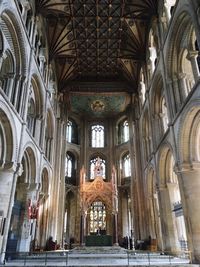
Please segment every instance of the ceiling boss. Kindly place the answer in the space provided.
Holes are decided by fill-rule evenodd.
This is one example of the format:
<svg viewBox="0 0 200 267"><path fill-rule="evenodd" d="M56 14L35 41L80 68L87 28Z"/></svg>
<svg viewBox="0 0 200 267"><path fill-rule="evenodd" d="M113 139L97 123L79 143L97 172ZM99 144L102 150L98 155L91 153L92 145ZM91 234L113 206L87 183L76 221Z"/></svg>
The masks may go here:
<svg viewBox="0 0 200 267"><path fill-rule="evenodd" d="M94 100L96 101L93 101L91 105L91 109L95 112L100 112L104 111L105 107L104 103L103 102L99 100Z"/></svg>

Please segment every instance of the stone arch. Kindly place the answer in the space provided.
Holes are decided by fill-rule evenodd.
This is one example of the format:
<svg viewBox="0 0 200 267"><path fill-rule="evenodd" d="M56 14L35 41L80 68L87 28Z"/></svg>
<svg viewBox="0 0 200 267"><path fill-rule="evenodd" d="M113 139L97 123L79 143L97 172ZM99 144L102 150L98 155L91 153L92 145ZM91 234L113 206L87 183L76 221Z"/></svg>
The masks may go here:
<svg viewBox="0 0 200 267"><path fill-rule="evenodd" d="M157 74L152 85L151 104L152 102L151 108L152 106L152 111L150 111L154 114L158 112L159 112L159 101L155 101L159 99L162 92L164 88L163 87L163 81L161 73L160 73L158 74Z"/></svg>
<svg viewBox="0 0 200 267"><path fill-rule="evenodd" d="M195 100L191 102L190 102L181 118L179 126L178 135L177 142L178 140L178 155L180 163L185 163L190 164L196 162L200 162L199 148L200 147L196 145L199 144L200 132L200 100Z"/></svg>
<svg viewBox="0 0 200 267"><path fill-rule="evenodd" d="M17 73L26 76L28 68L27 61L27 52L25 46L25 41L24 36L21 29L20 24L17 19L14 10L10 9L11 10L4 9L1 15L2 21L1 25L3 33L8 40L14 40L11 42L9 42L12 52L15 56L17 64Z"/></svg>
<svg viewBox="0 0 200 267"><path fill-rule="evenodd" d="M39 83L39 79L36 74L33 74L31 80L31 82L35 96L37 100L36 104L37 112L38 115L41 116L44 114L45 101L45 97L43 91L42 89L41 91L42 86L40 82Z"/></svg>
<svg viewBox="0 0 200 267"><path fill-rule="evenodd" d="M160 187L161 186L166 186L166 183L171 181L168 180L169 176L169 172L174 170L169 169L169 163L171 162L167 161L171 159L169 158L172 157L174 158L174 153L171 144L167 143L164 143L161 147L158 156L158 160L159 176L160 180L158 182Z"/></svg>
<svg viewBox="0 0 200 267"><path fill-rule="evenodd" d="M9 166L8 164L12 163L16 160L18 148L17 141L16 131L16 127L14 121L14 120L10 114L10 110L9 109L4 103L0 101L0 106L1 104L0 111L0 134L1 138L0 153L0 166L4 167Z"/></svg>
<svg viewBox="0 0 200 267"><path fill-rule="evenodd" d="M27 127L30 133L35 139L39 143L41 140L41 135L42 119L44 118L45 108L44 92L43 92L41 84L38 79L37 75L32 75L30 88L29 89L29 95L27 113L26 122L27 120Z"/></svg>
<svg viewBox="0 0 200 267"><path fill-rule="evenodd" d="M158 144L164 133L167 129L168 125L168 117L167 108L166 99L165 95L164 90L163 80L161 74L158 74L152 86L151 105L151 112L153 116L153 122L152 129L156 134L155 133L155 137L157 144Z"/></svg>
<svg viewBox="0 0 200 267"><path fill-rule="evenodd" d="M38 177L38 181L37 181L40 185L39 191L42 187L42 178L43 170L45 174L48 178L48 183L50 186L51 182L51 169L50 169L48 164L45 162L44 161L44 165L43 163L40 170L40 173Z"/></svg>
<svg viewBox="0 0 200 267"><path fill-rule="evenodd" d="M43 193L43 194L48 195L49 191L49 173L47 169L47 168L44 167L42 170L41 175L41 186L40 191L44 192Z"/></svg>
<svg viewBox="0 0 200 267"><path fill-rule="evenodd" d="M38 162L36 154L36 150L33 144L28 142L24 148L24 150L21 161L23 166L23 172L21 176L21 178L24 182L25 183L31 185L35 185L37 177L37 169L36 167Z"/></svg>
<svg viewBox="0 0 200 267"><path fill-rule="evenodd" d="M179 181L178 177L175 172L175 159L173 153L173 149L169 143L165 143L160 149L158 157L159 182L158 180L159 186L159 190L161 206L163 207L161 213L161 221L165 221L166 229L169 235L163 235L163 243L166 249L173 251L180 250L182 246L182 241L187 242L185 222L183 215L183 211L181 197Z"/></svg>
<svg viewBox="0 0 200 267"><path fill-rule="evenodd" d="M195 28L191 14L189 13L187 9L182 9L182 10L178 16L177 14L177 20L175 25L174 26L169 39L172 40L168 46L167 50L166 51L166 58L168 59L167 64L167 71L168 77L177 77L177 76L181 70L181 65L182 55L184 51L184 47L188 46L191 47L191 37Z"/></svg>

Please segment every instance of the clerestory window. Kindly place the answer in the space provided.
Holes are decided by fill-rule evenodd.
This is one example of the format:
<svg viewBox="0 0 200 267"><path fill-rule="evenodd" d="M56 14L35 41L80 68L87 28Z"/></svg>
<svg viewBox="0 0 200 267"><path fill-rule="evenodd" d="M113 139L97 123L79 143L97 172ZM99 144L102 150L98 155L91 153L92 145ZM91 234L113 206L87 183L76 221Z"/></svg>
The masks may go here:
<svg viewBox="0 0 200 267"><path fill-rule="evenodd" d="M65 162L65 176L68 177L72 177L72 162L73 160L71 156L67 153L66 155Z"/></svg>
<svg viewBox="0 0 200 267"><path fill-rule="evenodd" d="M91 128L91 143L92 147L97 148L104 147L104 126L102 125L96 124L98 125L93 125Z"/></svg>
<svg viewBox="0 0 200 267"><path fill-rule="evenodd" d="M131 175L131 167L130 158L130 154L128 153L129 154L125 154L122 158L122 169L123 177L130 177Z"/></svg>
<svg viewBox="0 0 200 267"><path fill-rule="evenodd" d="M129 140L129 124L127 119L124 120L119 123L118 130L118 136L119 144L126 142Z"/></svg>
<svg viewBox="0 0 200 267"><path fill-rule="evenodd" d="M68 119L67 125L66 138L67 142L75 144L78 144L79 143L78 139L79 141L78 134L78 127L75 121L71 119L69 121Z"/></svg>

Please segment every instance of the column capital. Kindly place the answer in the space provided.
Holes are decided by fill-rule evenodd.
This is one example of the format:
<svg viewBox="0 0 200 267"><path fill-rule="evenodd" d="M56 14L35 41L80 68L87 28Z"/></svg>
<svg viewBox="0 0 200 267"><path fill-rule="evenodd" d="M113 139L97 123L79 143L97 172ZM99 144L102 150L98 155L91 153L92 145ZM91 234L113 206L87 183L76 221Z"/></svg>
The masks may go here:
<svg viewBox="0 0 200 267"><path fill-rule="evenodd" d="M17 166L18 168L18 166L16 162L10 162L2 161L0 162L1 170L4 172L8 172L12 173L13 172L17 172L18 170Z"/></svg>
<svg viewBox="0 0 200 267"><path fill-rule="evenodd" d="M182 163L175 167L175 173L179 174L180 173L192 172L196 171L200 171L200 162L193 162L189 163Z"/></svg>
<svg viewBox="0 0 200 267"><path fill-rule="evenodd" d="M186 56L189 61L191 58L194 58L198 56L199 52L200 51L195 50L192 50L188 51L188 52L187 56Z"/></svg>

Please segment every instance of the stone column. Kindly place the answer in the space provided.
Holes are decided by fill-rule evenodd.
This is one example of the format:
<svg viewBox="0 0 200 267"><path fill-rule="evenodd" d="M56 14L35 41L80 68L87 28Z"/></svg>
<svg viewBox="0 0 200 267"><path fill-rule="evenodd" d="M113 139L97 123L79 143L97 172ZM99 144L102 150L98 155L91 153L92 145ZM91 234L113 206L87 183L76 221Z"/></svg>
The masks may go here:
<svg viewBox="0 0 200 267"><path fill-rule="evenodd" d="M187 96L190 89L188 87L186 79L187 79L186 76L186 74L184 73L179 73L178 83L179 85L179 90L181 98L181 103L183 103Z"/></svg>
<svg viewBox="0 0 200 267"><path fill-rule="evenodd" d="M199 74L199 69L197 61L198 53L200 52L196 51L189 51L187 57L188 60L190 60L192 67L194 78L195 82L197 82L199 78L200 72Z"/></svg>
<svg viewBox="0 0 200 267"><path fill-rule="evenodd" d="M172 81L173 90L175 102L176 108L176 112L178 111L181 106L182 102L182 97L181 99L180 92L179 79L178 79L174 77ZM173 98L172 96L171 100Z"/></svg>
<svg viewBox="0 0 200 267"><path fill-rule="evenodd" d="M179 247L177 241L177 234L175 230L175 227L172 215L172 206L170 202L169 189L170 185L166 186L164 186L160 187L160 191L161 207L162 207L161 214L161 220L163 236L164 250L166 251L170 251L176 253L179 249Z"/></svg>
<svg viewBox="0 0 200 267"><path fill-rule="evenodd" d="M0 210L4 211L3 212L3 215L5 219L3 236L0 236L0 263L3 263L4 261L6 248L8 235L9 228L13 205L14 203L14 198L16 186L16 183L18 175L21 175L22 168L17 168L15 167L17 166L12 163L8 164L7 163L7 168L0 172Z"/></svg>
<svg viewBox="0 0 200 267"><path fill-rule="evenodd" d="M114 213L113 216L113 245L116 245L117 247L118 243L118 225L117 221L118 223L117 213Z"/></svg>
<svg viewBox="0 0 200 267"><path fill-rule="evenodd" d="M85 226L86 228L86 216L85 212L83 212L81 213L80 224L80 245L83 246L84 246L85 242L84 241L84 236L86 231Z"/></svg>
<svg viewBox="0 0 200 267"><path fill-rule="evenodd" d="M200 203L200 165L199 163L192 166L189 164L185 164L181 166L180 171L178 171L178 175L180 179L180 186L182 190L183 196L182 195L183 201L183 211L186 221L187 235L189 248L192 252L193 263L200 263Z"/></svg>

